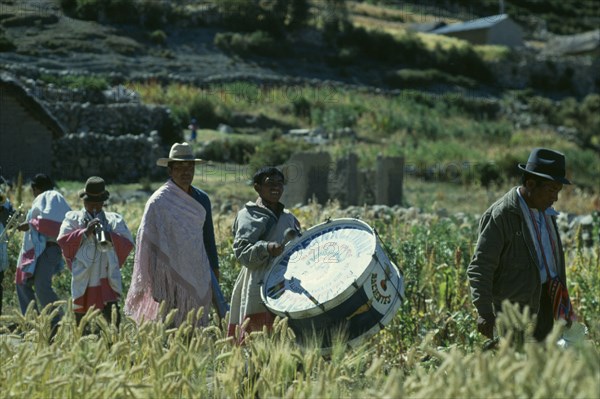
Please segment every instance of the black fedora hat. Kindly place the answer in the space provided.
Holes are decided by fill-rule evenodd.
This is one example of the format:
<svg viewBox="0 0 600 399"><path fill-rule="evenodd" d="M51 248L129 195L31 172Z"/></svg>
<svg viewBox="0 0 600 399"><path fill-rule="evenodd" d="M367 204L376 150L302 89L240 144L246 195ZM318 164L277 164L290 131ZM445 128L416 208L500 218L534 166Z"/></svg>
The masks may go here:
<svg viewBox="0 0 600 399"><path fill-rule="evenodd" d="M44 191L50 190L54 188L54 184L51 178L47 175L42 173L38 173L32 178L30 183L31 187Z"/></svg>
<svg viewBox="0 0 600 399"><path fill-rule="evenodd" d="M550 149L542 148L536 148L531 151L526 164L518 164L518 168L524 172L545 178L554 181L565 184L572 184L569 180L565 178L566 171L564 154Z"/></svg>
<svg viewBox="0 0 600 399"><path fill-rule="evenodd" d="M105 181L101 178L96 176L92 176L86 181L85 188L79 191L79 197L85 201L96 202L104 202L109 198L110 194L105 188Z"/></svg>

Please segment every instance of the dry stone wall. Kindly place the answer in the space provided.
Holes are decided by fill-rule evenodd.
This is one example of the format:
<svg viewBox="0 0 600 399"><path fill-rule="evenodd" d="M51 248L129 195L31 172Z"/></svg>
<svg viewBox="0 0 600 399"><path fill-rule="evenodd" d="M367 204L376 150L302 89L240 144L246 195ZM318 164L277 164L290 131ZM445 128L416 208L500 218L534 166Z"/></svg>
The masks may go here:
<svg viewBox="0 0 600 399"><path fill-rule="evenodd" d="M102 176L108 183L135 182L145 178L155 178L164 177L164 168L156 167L156 160L165 155L158 132L154 131L149 134L133 135L129 134L116 137L97 133L85 133L69 134L53 142L54 157L52 167L54 176L58 179L73 180L84 180L88 177L94 175Z"/></svg>

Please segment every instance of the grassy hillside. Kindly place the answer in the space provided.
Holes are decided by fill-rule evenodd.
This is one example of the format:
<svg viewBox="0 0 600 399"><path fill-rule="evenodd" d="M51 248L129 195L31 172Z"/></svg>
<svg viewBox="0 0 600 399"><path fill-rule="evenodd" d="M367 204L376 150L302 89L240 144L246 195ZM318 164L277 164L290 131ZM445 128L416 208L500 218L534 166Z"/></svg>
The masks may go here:
<svg viewBox="0 0 600 399"><path fill-rule="evenodd" d="M463 186L488 187L492 184L510 183L518 175L515 164L524 161L532 147L545 146L556 148L567 155L570 176L590 195L599 195L600 160L596 150L600 147L600 137L597 133L600 121L595 115L600 111L600 97L593 95L579 103L573 99L555 103L523 93L510 93L498 101L460 94L431 95L409 90L387 95L329 85L287 87L258 85L244 82L200 87L177 84L163 86L153 82L130 83L145 102L167 104L185 122L196 115L201 126L208 120L228 123L233 113L265 116L276 125L309 128L320 126L330 133L342 128L349 128L356 132L354 136L337 138L316 146L307 146L290 138L281 127L249 135L228 136L199 135L199 140L210 140L240 147L246 141L244 163L282 163L276 156L300 145L309 150L329 151L335 160L352 151L359 156L361 168L373 164L377 154L405 157L407 175L424 181L447 182ZM510 108L516 101L529 108L528 117L540 121L527 127L516 127ZM579 139L561 135L552 124L576 127ZM484 165L491 165L499 177L490 181ZM245 129L239 128L237 133L244 133ZM198 118L200 112L205 118Z"/></svg>
<svg viewBox="0 0 600 399"><path fill-rule="evenodd" d="M600 8L595 0L571 1L549 0L545 1L533 0L518 1L504 0L504 11L524 26L531 29L536 27L541 23L546 25L549 32L556 34L574 34L596 29L600 24ZM448 18L473 19L498 14L500 10L499 6L500 2L496 0L483 0L475 2L466 0L430 0L415 2L409 2L389 0L371 0L360 3L374 3L380 5L384 5L393 9L406 11L405 15L409 18L415 15L423 14L436 15Z"/></svg>

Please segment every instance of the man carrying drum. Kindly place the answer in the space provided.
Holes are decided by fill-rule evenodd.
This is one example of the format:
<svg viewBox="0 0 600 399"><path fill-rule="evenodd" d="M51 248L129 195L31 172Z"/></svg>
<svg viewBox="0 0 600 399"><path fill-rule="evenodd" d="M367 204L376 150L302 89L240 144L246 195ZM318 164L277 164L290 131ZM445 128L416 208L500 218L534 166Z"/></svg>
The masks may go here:
<svg viewBox="0 0 600 399"><path fill-rule="evenodd" d="M300 222L279 201L283 193L284 187L284 174L275 167L263 167L256 172L253 177L253 187L260 197L254 202L247 202L244 208L239 211L233 225L234 240L233 247L235 255L242 265L242 269L236 281L232 294L228 336L235 336L237 331L239 342L243 342L246 335L252 331L261 331L263 326L271 327L275 317L263 304L260 293L260 287L266 271L272 260L283 252L285 235L290 231L300 232ZM238 333L237 328L243 328Z"/></svg>

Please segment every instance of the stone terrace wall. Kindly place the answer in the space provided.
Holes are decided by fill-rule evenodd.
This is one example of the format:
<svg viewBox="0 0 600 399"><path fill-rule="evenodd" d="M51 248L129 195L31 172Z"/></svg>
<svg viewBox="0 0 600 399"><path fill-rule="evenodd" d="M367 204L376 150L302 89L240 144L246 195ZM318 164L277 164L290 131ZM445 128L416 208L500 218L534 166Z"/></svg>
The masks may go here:
<svg viewBox="0 0 600 399"><path fill-rule="evenodd" d="M182 132L175 128L169 109L163 106L142 104L137 93L123 86L115 86L105 91L56 88L51 85L42 85L32 79L23 79L26 89L44 103L51 113L62 125L67 133L64 137L53 141L53 150L52 175L59 179L78 180L84 181L91 175L97 175L104 178L110 183L136 182L143 178L151 178L164 177L164 171L156 165L156 160L168 153L168 147L171 142L180 140Z"/></svg>
<svg viewBox="0 0 600 399"><path fill-rule="evenodd" d="M109 183L136 182L143 178L155 178L164 177L164 168L156 167L156 160L165 155L158 133L154 131L147 135L133 135L129 134L116 137L108 135L92 133L69 134L53 142L54 157L52 169L55 178L59 179L84 181L88 176L97 175L103 177Z"/></svg>
<svg viewBox="0 0 600 399"><path fill-rule="evenodd" d="M78 103L63 103L48 104L52 113L70 133L89 132L96 132L113 136L119 136L125 134L134 134L147 133L153 130L160 131L169 128L170 111L166 108L161 106L130 103L106 104Z"/></svg>

